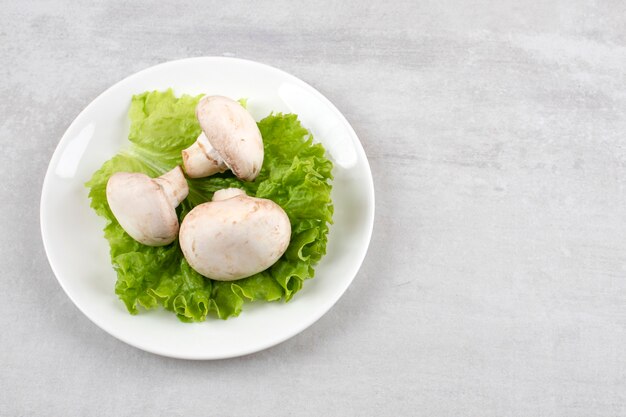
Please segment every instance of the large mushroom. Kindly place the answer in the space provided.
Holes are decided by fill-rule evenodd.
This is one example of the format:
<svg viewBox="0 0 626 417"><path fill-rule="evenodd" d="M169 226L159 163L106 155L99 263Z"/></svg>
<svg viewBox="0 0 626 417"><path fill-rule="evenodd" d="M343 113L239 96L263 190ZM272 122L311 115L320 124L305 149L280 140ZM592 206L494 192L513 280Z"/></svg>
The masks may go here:
<svg viewBox="0 0 626 417"><path fill-rule="evenodd" d="M196 116L203 131L193 145L182 151L183 163L185 173L191 178L200 178L223 172L229 169L240 179L248 181L253 181L259 173L263 162L264 152L261 134L255 121L248 111L237 102L229 98L221 96L205 96L199 102L196 108Z"/></svg>
<svg viewBox="0 0 626 417"><path fill-rule="evenodd" d="M143 244L150 246L161 246L169 244L175 240L179 229L179 224L175 209L188 194L189 189L181 169L179 166L157 178L151 178L142 173L117 172L109 178L106 189L107 199L112 212L124 230L134 239Z"/></svg>
<svg viewBox="0 0 626 417"><path fill-rule="evenodd" d="M180 246L185 257L191 267L203 276L222 281L229 281L247 277L266 269L275 263L283 254L289 245L291 230L289 218L282 208L271 200L247 196L244 191L230 188L218 191L214 194L212 201L198 205L186 215L182 223L179 236Z"/></svg>

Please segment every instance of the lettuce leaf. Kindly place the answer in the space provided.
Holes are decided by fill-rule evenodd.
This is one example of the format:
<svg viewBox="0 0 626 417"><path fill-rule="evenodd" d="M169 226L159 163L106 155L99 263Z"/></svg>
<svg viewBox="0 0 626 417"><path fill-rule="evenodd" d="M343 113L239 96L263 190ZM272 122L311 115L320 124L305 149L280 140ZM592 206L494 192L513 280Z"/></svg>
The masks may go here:
<svg viewBox="0 0 626 417"><path fill-rule="evenodd" d="M132 97L129 113L130 122L129 146L104 164L85 185L90 188L91 207L107 221L103 236L109 241L111 261L117 276L115 291L131 314L161 306L174 313L183 322L204 321L209 315L224 319L239 315L245 301L289 301L302 287L303 281L314 276L314 266L325 254L329 226L332 222L333 208L330 196L333 164L325 157L325 150L321 144L313 143L313 138L293 114L271 114L258 123L264 142L265 152L264 165L255 182L242 182L229 172L202 179L188 179L190 194L177 209L180 222L194 206L210 200L214 192L223 188L234 187L243 189L250 195L270 199L281 205L288 215L292 226L291 241L286 253L269 269L244 279L230 282L213 281L196 273L184 259L177 240L165 247L150 247L138 243L123 230L111 212L106 199L106 183L114 172L142 172L152 177L159 175L182 163L181 150L191 145L201 132L195 116L195 107L201 96L175 96L171 89L163 92L151 91Z"/></svg>

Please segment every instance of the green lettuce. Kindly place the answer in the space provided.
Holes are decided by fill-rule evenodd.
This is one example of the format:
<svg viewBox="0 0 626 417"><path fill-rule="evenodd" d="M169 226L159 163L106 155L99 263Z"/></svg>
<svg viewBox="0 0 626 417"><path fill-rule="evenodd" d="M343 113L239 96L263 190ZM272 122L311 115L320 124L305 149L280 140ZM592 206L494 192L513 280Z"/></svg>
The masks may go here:
<svg viewBox="0 0 626 417"><path fill-rule="evenodd" d="M249 195L270 199L279 204L289 216L292 228L290 245L284 255L269 269L244 279L230 282L220 282L205 278L194 271L184 259L177 240L169 245L161 247L145 246L132 239L121 227L111 212L106 199L106 183L112 174L119 171L144 173L154 178L182 163L181 150L191 145L201 132L195 116L195 107L201 96L183 96L178 98L169 90L164 92L153 91L133 96L129 112L131 145L103 164L87 183L92 208L107 221L103 235L109 241L111 261L117 276L115 291L131 314L137 314L141 308L152 309L161 306L174 313L184 322L202 321L211 315L224 319L239 315L244 302L258 300L268 301L289 300L302 288L303 281L314 276L314 266L326 253L327 236L332 219L333 208L330 196L333 164L325 157L325 150L300 123L295 114L271 114L258 123L264 141L265 157L261 172L254 182L242 182L229 172L202 179L189 179L189 195L176 210L180 221L195 206L210 200L214 192L222 188L233 187L244 189Z"/></svg>

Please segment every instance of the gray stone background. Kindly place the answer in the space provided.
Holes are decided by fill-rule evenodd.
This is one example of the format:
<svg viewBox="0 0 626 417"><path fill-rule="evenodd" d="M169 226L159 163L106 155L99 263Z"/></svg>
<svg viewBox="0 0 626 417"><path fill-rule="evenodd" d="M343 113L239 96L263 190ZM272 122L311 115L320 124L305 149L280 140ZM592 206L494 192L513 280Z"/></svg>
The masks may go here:
<svg viewBox="0 0 626 417"><path fill-rule="evenodd" d="M357 1L185 2L37 2L1 0L0 5L0 231L0 415L193 415L238 416L290 415L433 416L626 416L626 147L626 4L621 1L457 1L447 0L364 2ZM376 225L368 257L350 289L330 312L299 336L263 352L232 360L193 362L163 358L130 347L101 331L79 312L61 290L47 262L39 232L39 196L47 164L60 137L76 115L102 91L128 74L168 60L205 54L242 57L277 66L309 82L334 102L357 130L370 160L377 192Z"/></svg>

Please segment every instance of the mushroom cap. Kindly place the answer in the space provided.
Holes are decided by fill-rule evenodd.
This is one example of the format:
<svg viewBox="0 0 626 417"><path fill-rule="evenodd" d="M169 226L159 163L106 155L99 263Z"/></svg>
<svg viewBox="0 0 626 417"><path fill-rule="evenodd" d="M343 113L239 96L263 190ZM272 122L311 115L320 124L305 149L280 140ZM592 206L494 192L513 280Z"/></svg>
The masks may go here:
<svg viewBox="0 0 626 417"><path fill-rule="evenodd" d="M178 175L182 176L182 171L177 166L178 174L173 170L166 174L162 178L153 179L142 173L133 173L119 172L112 175L109 179L107 184L106 193L109 206L113 214L124 230L134 239L143 244L151 246L161 246L169 244L175 240L179 229L178 219L175 208L181 200L185 198L188 192L186 180L182 190L178 189L174 192L170 188L175 185L179 187L183 185L177 179Z"/></svg>
<svg viewBox="0 0 626 417"><path fill-rule="evenodd" d="M291 227L288 216L279 205L270 200L247 196L243 193L235 192L233 197L223 193L216 200L196 206L183 220L179 236L180 246L186 259L192 268L206 277L222 281L229 281L247 277L271 267L283 254L290 243Z"/></svg>
<svg viewBox="0 0 626 417"><path fill-rule="evenodd" d="M198 103L196 110L196 116L203 131L211 145L223 160L226 165L238 178L248 181L253 181L261 170L264 154L262 136L255 121L248 111L238 102L223 96L205 96Z"/></svg>

